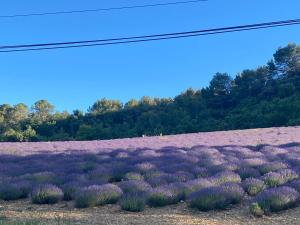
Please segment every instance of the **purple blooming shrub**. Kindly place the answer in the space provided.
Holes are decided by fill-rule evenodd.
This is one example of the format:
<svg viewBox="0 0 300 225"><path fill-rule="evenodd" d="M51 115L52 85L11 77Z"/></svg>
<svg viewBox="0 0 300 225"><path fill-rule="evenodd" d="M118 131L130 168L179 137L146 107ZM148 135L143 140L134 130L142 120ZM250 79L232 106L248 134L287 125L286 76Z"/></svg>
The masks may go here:
<svg viewBox="0 0 300 225"><path fill-rule="evenodd" d="M235 163L224 163L220 165L215 168L217 172L218 171L235 171L239 169L239 166Z"/></svg>
<svg viewBox="0 0 300 225"><path fill-rule="evenodd" d="M63 192L61 189L54 185L48 184L44 184L46 185L40 185L33 190L31 194L31 197L32 203L37 204L54 204L62 200L63 196Z"/></svg>
<svg viewBox="0 0 300 225"><path fill-rule="evenodd" d="M262 178L266 185L270 187L275 187L283 184L287 182L286 181L282 174L275 172L270 172L266 174L262 177Z"/></svg>
<svg viewBox="0 0 300 225"><path fill-rule="evenodd" d="M23 181L18 181L16 182L8 182L0 183L0 199L8 201L13 200L21 199L23 198L27 198L30 192L31 186L29 182Z"/></svg>
<svg viewBox="0 0 300 225"><path fill-rule="evenodd" d="M195 192L199 191L206 188L214 186L214 184L210 181L208 179L202 178L198 178L198 179L187 181L189 182L184 183L185 189L185 194L187 197L191 194Z"/></svg>
<svg viewBox="0 0 300 225"><path fill-rule="evenodd" d="M81 164L81 168L84 173L87 173L95 169L96 169L97 165L96 162L91 161L89 162L85 162L82 166Z"/></svg>
<svg viewBox="0 0 300 225"><path fill-rule="evenodd" d="M77 182L69 182L71 183L67 183L63 185L62 186L61 188L64 194L63 199L65 201L70 201L75 199L77 195L82 184L81 184Z"/></svg>
<svg viewBox="0 0 300 225"><path fill-rule="evenodd" d="M239 203L242 199L244 195L244 192L242 188L237 184L232 183L228 183L220 186L215 187L211 187L203 189L190 195L189 200L190 205L192 208L196 208L202 211L207 211L215 209L224 209L230 205Z"/></svg>
<svg viewBox="0 0 300 225"><path fill-rule="evenodd" d="M144 195L140 194L136 194L130 193L132 194L126 194L121 198L120 203L121 209L126 211L135 212L139 212L144 211L146 204L146 198Z"/></svg>
<svg viewBox="0 0 300 225"><path fill-rule="evenodd" d="M93 185L85 188L81 190L81 191L78 195L75 200L75 207L80 208L85 208L90 207L107 204L112 204L117 202L122 195L123 193L121 189L117 186L113 184L106 184L104 185Z"/></svg>
<svg viewBox="0 0 300 225"><path fill-rule="evenodd" d="M239 184L235 183L225 183L220 186L221 191L226 195L227 200L229 203L230 204L237 204L241 202L243 198L245 193L243 189Z"/></svg>
<svg viewBox="0 0 300 225"><path fill-rule="evenodd" d="M44 172L40 172L32 174L27 174L23 176L22 177L22 178L27 180L33 183L40 184L45 184L56 183L56 184L61 182L53 172L46 171Z"/></svg>
<svg viewBox="0 0 300 225"><path fill-rule="evenodd" d="M150 170L152 171L147 171L147 172L143 174L144 179L147 180L148 180L154 177L160 177L166 174L166 173L156 170Z"/></svg>
<svg viewBox="0 0 300 225"><path fill-rule="evenodd" d="M154 207L159 207L177 203L178 202L184 197L184 195L183 188L179 185L174 185L170 184L172 185L166 185L155 188L151 190L148 196L148 201L149 206Z"/></svg>
<svg viewBox="0 0 300 225"><path fill-rule="evenodd" d="M270 163L267 163L263 165L262 165L258 168L261 174L263 175L270 172L275 172L281 169L283 169L287 168L287 165L281 162L274 162Z"/></svg>
<svg viewBox="0 0 300 225"><path fill-rule="evenodd" d="M262 191L266 188L264 181L254 178L246 178L248 179L244 180L242 185L244 189L248 194L252 196L257 194Z"/></svg>
<svg viewBox="0 0 300 225"><path fill-rule="evenodd" d="M127 180L142 180L145 178L139 173L133 172L129 172L125 174L124 179Z"/></svg>
<svg viewBox="0 0 300 225"><path fill-rule="evenodd" d="M115 157L115 158L120 159L128 158L129 156L130 155L126 152L119 152Z"/></svg>
<svg viewBox="0 0 300 225"><path fill-rule="evenodd" d="M177 172L172 176L170 176L174 179L174 183L175 181L180 182L188 182L186 181L191 180L195 178L194 175L188 172L183 171L179 171Z"/></svg>
<svg viewBox="0 0 300 225"><path fill-rule="evenodd" d="M104 183L108 183L112 176L112 172L111 169L103 167L102 165L101 167L99 167L94 170L90 171L87 175L87 176L89 180L93 180L102 181Z"/></svg>
<svg viewBox="0 0 300 225"><path fill-rule="evenodd" d="M280 169L282 170L278 170L277 172L282 175L283 179L284 177L285 182L289 182L298 178L299 178L299 176L297 172L291 169Z"/></svg>
<svg viewBox="0 0 300 225"><path fill-rule="evenodd" d="M264 191L257 195L256 199L255 197L255 202L259 205L262 210L267 213L270 212L276 212L290 208L296 206L298 203L299 198L299 194L295 189L288 187L283 186L283 187L272 188Z"/></svg>
<svg viewBox="0 0 300 225"><path fill-rule="evenodd" d="M197 167L194 167L191 171L191 173L193 173L195 177L199 178L204 177L202 178L207 177L209 176L209 172L207 168L201 167L195 166Z"/></svg>
<svg viewBox="0 0 300 225"><path fill-rule="evenodd" d="M143 157L147 158L148 157L152 158L161 156L162 155L154 150L150 149L146 150L144 150L139 152L138 156L143 158Z"/></svg>
<svg viewBox="0 0 300 225"><path fill-rule="evenodd" d="M299 192L300 192L300 179L299 179L292 181L290 184L290 186Z"/></svg>
<svg viewBox="0 0 300 225"><path fill-rule="evenodd" d="M182 182L187 180L194 176L192 175L187 172L184 172L182 171L174 174L163 173L157 176L153 176L148 178L147 181L152 187L157 187L162 185L166 185L172 183L178 182Z"/></svg>
<svg viewBox="0 0 300 225"><path fill-rule="evenodd" d="M258 157L254 158L247 158L242 161L241 165L243 165L247 167L252 167L256 168L260 166L261 166L267 162L262 158Z"/></svg>
<svg viewBox="0 0 300 225"><path fill-rule="evenodd" d="M162 162L163 164L160 169L163 171L167 173L173 173L179 171L190 171L194 168L194 164L190 163L185 163L187 162L182 163L178 162L177 164L176 160L172 159L172 160L173 161L168 164L165 163L167 162Z"/></svg>
<svg viewBox="0 0 300 225"><path fill-rule="evenodd" d="M142 162L144 163L140 163L136 165L136 167L137 171L142 173L143 174L147 172L155 169L155 165L151 163L147 162Z"/></svg>
<svg viewBox="0 0 300 225"><path fill-rule="evenodd" d="M208 168L211 168L219 166L223 164L224 163L225 163L224 159L216 157L216 158L201 159L200 166Z"/></svg>
<svg viewBox="0 0 300 225"><path fill-rule="evenodd" d="M258 170L254 168L248 167L243 167L241 168L236 172L240 175L240 176L242 180L246 179L247 178L252 178L250 177L255 178L260 177L260 174Z"/></svg>
<svg viewBox="0 0 300 225"><path fill-rule="evenodd" d="M218 185L225 183L240 183L241 181L241 179L239 175L231 171L225 171L215 174L214 176L209 178L209 179L213 184Z"/></svg>
<svg viewBox="0 0 300 225"><path fill-rule="evenodd" d="M264 154L267 155L271 155L276 156L281 155L287 153L288 153L287 149L279 148L280 147L268 146L264 146L262 150L260 151Z"/></svg>
<svg viewBox="0 0 300 225"><path fill-rule="evenodd" d="M125 193L139 193L139 194L143 193L143 194L147 193L152 189L150 185L145 181L141 180L130 180L128 181L124 181L119 183L118 185L122 190Z"/></svg>

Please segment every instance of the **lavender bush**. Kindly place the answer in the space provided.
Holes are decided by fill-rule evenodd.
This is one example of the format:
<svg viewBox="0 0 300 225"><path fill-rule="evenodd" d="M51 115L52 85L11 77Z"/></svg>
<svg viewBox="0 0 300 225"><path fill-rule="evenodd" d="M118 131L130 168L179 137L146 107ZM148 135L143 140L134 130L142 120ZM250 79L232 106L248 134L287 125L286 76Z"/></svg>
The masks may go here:
<svg viewBox="0 0 300 225"><path fill-rule="evenodd" d="M192 208L196 208L202 211L206 211L216 209L224 209L230 205L239 203L242 199L244 195L244 191L243 190L238 184L234 183L227 183L217 187L206 188L194 193L189 197L189 201L190 205Z"/></svg>
<svg viewBox="0 0 300 225"><path fill-rule="evenodd" d="M185 194L187 197L191 194L195 192L197 192L203 189L214 186L214 185L210 180L203 178L199 178L197 179L191 180L185 183L184 184L185 190Z"/></svg>
<svg viewBox="0 0 300 225"><path fill-rule="evenodd" d="M59 202L63 197L63 193L61 189L54 185L48 184L44 185L41 185L35 188L31 194L31 199L33 203L38 204L53 204Z"/></svg>
<svg viewBox="0 0 300 225"><path fill-rule="evenodd" d="M140 173L134 172L129 172L125 174L124 179L127 180L142 180L144 179L142 175Z"/></svg>
<svg viewBox="0 0 300 225"><path fill-rule="evenodd" d="M263 165L262 165L258 168L261 174L263 175L270 172L275 172L281 169L286 169L287 167L288 166L284 163L280 162L270 162L272 163L267 163Z"/></svg>
<svg viewBox="0 0 300 225"><path fill-rule="evenodd" d="M66 201L70 201L75 199L77 194L78 194L81 184L76 182L72 182L64 184L61 188L62 188L64 194L63 199L64 200Z"/></svg>
<svg viewBox="0 0 300 225"><path fill-rule="evenodd" d="M120 205L122 210L133 212L139 212L144 211L146 204L146 198L144 195L140 194L126 194L120 201Z"/></svg>
<svg viewBox="0 0 300 225"><path fill-rule="evenodd" d="M266 188L264 181L258 179L252 178L247 178L243 183L243 187L246 192L250 195L255 195L262 191Z"/></svg>
<svg viewBox="0 0 300 225"><path fill-rule="evenodd" d="M291 169L280 169L282 170L278 170L278 172L283 178L285 182L289 182L298 178L299 176L297 172Z"/></svg>
<svg viewBox="0 0 300 225"><path fill-rule="evenodd" d="M196 208L202 211L206 211L216 209L222 209L226 208L229 204L226 197L220 190L217 186L212 188L206 188L194 193L189 197L189 201L190 205L192 208Z"/></svg>
<svg viewBox="0 0 300 225"><path fill-rule="evenodd" d="M148 200L148 204L153 207L159 207L177 203L178 202L184 197L184 193L182 188L181 186L171 185L166 185L159 187L155 188L149 193Z"/></svg>
<svg viewBox="0 0 300 225"><path fill-rule="evenodd" d="M0 183L0 199L8 201L11 200L15 200L25 198L27 198L30 192L31 185L27 182L22 181L18 181L20 182Z"/></svg>
<svg viewBox="0 0 300 225"><path fill-rule="evenodd" d="M241 202L245 194L244 190L243 189L240 185L241 184L233 183L224 183L226 184L222 184L220 187L222 191L226 196L230 204L237 204Z"/></svg>
<svg viewBox="0 0 300 225"><path fill-rule="evenodd" d="M125 181L121 182L118 184L121 189L122 189L124 193L134 193L143 194L147 193L152 189L150 185L146 182L142 180L128 180L130 181Z"/></svg>
<svg viewBox="0 0 300 225"><path fill-rule="evenodd" d="M221 185L221 184L230 182L235 183L240 183L241 181L241 179L239 175L231 171L225 171L215 174L212 178L211 176L210 181L216 185Z"/></svg>
<svg viewBox="0 0 300 225"><path fill-rule="evenodd" d="M282 186L284 187L279 187L266 190L262 192L255 198L255 202L266 212L276 212L290 208L295 206L298 204L299 196L300 196L298 192L294 189L289 187L286 187Z"/></svg>
<svg viewBox="0 0 300 225"><path fill-rule="evenodd" d="M300 192L300 179L299 179L292 181L290 184L290 186L299 192Z"/></svg>
<svg viewBox="0 0 300 225"><path fill-rule="evenodd" d="M258 170L254 168L248 167L243 167L241 168L236 172L240 175L240 176L242 180L246 179L247 178L255 178L260 177L260 174Z"/></svg>
<svg viewBox="0 0 300 225"><path fill-rule="evenodd" d="M263 176L263 179L266 185L270 187L274 187L284 184L286 181L282 174L275 172L270 172L268 173Z"/></svg>
<svg viewBox="0 0 300 225"><path fill-rule="evenodd" d="M123 193L121 189L117 186L112 184L106 184L104 185L93 185L85 188L80 192L75 200L75 206L78 208L84 208L102 205L107 204L112 204L117 202L122 195Z"/></svg>

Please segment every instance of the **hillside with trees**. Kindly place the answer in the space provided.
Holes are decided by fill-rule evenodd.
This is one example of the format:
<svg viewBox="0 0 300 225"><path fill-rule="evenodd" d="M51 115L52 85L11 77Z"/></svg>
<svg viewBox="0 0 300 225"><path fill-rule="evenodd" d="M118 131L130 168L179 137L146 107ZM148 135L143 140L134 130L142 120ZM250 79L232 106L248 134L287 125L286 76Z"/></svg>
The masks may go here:
<svg viewBox="0 0 300 225"><path fill-rule="evenodd" d="M72 113L55 111L55 107L46 100L37 101L31 108L22 103L12 106L8 104L0 104L0 141L40 141L109 139L131 137L146 135L173 134L223 130L257 128L300 125L300 46L290 43L287 47L278 49L271 60L265 65L252 70L244 70L234 78L225 73L218 73L214 75L208 87L197 90L188 89L174 98L157 98L143 97L139 100L133 99L124 104L117 100L109 100L104 98L95 102L85 113L75 109Z"/></svg>

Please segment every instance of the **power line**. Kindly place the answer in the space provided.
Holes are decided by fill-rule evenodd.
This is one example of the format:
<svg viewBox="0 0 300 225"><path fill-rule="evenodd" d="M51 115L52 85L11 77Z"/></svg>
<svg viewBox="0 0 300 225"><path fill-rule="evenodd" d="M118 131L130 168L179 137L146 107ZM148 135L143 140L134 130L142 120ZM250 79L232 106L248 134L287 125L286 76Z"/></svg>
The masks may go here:
<svg viewBox="0 0 300 225"><path fill-rule="evenodd" d="M44 43L33 44L21 45L14 45L0 46L0 49L23 48L34 47L36 47L53 46L66 45L85 44L92 43L104 42L119 41L124 41L134 39L140 39L151 38L164 37L182 35L186 35L202 33L213 32L226 31L226 30L230 31L238 29L259 28L264 28L264 26L270 26L274 27L278 26L287 25L297 24L300 23L300 19L295 19L293 20L277 21L273 22L261 23L246 25L235 26L220 28L207 29L203 30L197 30L184 32L168 33L160 34L146 35L140 36L122 37L118 38L102 39L90 40L78 41L66 42Z"/></svg>
<svg viewBox="0 0 300 225"><path fill-rule="evenodd" d="M7 15L0 15L0 18L10 18L25 17L40 16L44 16L59 15L66 14L85 13L109 11L122 10L131 9L146 8L164 6L168 6L184 4L196 3L208 1L209 0L189 0L187 1L178 1L174 2L158 3L154 4L136 5L130 6L114 7L108 8L88 9L81 10L63 11L46 12L36 13L21 14Z"/></svg>
<svg viewBox="0 0 300 225"><path fill-rule="evenodd" d="M0 53L9 52L37 51L46 50L60 49L75 48L85 47L100 46L108 45L125 44L133 43L154 41L174 39L209 35L229 33L245 31L254 30L264 29L278 27L296 25L300 25L300 19L296 19L294 20L290 20L274 22L255 24L239 26L212 29L193 31L173 33L152 35L143 36L127 37L122 38L106 39L85 41L69 42L51 43L41 44L23 45L5 46L1 46L0 49L9 49L7 50L1 50Z"/></svg>

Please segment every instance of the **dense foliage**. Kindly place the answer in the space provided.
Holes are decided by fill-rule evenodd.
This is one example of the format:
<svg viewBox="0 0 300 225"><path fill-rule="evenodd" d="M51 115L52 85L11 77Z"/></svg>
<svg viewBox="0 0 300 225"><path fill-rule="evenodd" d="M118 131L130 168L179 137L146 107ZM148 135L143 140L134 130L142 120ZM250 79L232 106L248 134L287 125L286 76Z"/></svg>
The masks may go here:
<svg viewBox="0 0 300 225"><path fill-rule="evenodd" d="M54 106L45 100L38 101L29 109L26 105L21 103L13 106L6 104L0 105L0 141L32 141L109 139L149 135L188 133L193 132L267 127L300 125L300 47L290 43L287 47L278 49L273 58L266 65L253 70L245 70L232 79L227 73L217 73L210 82L209 86L200 90L189 89L174 98L157 98L143 97L138 101L133 99L123 105L120 101L114 100L101 99L93 104L86 113L76 110L72 113L64 112L55 112Z"/></svg>

